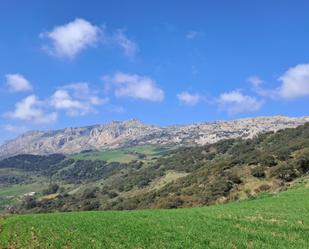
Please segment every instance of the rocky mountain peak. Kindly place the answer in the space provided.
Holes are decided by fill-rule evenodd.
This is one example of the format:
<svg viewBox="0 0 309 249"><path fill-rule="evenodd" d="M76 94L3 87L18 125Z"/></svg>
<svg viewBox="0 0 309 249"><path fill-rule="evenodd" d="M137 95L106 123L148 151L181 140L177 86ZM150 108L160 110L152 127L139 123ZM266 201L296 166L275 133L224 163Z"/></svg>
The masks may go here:
<svg viewBox="0 0 309 249"><path fill-rule="evenodd" d="M309 117L294 118L285 116L274 116L270 117L262 117L250 118L228 121L220 121L187 125L167 126L164 127L152 125L147 125L136 119L124 121L114 121L105 124L74 128L69 128L53 131L38 131L28 132L14 139L7 142L0 146L0 157L4 157L23 153L26 154L39 154L62 153L69 154L91 149L101 150L128 146L133 145L153 144L162 145L201 145L216 142L220 140L240 137L245 138L250 138L262 132L275 131L286 128L292 128L303 124L309 121Z"/></svg>

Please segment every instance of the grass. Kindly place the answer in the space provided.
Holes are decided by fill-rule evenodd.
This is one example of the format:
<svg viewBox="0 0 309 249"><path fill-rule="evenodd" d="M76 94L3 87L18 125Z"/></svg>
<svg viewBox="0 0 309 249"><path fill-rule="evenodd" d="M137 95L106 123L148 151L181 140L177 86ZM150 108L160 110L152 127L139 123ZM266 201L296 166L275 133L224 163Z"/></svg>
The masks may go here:
<svg viewBox="0 0 309 249"><path fill-rule="evenodd" d="M23 184L18 184L0 188L0 197L5 197L9 196L16 197L24 194L30 192L38 192L42 190L43 188L47 186L47 183L45 184L38 182L39 183Z"/></svg>
<svg viewBox="0 0 309 249"><path fill-rule="evenodd" d="M0 214L4 209L7 205L11 205L15 203L19 197L27 193L32 192L39 192L43 189L46 188L47 184L42 183L38 182L39 183L23 184L18 184L0 188Z"/></svg>
<svg viewBox="0 0 309 249"><path fill-rule="evenodd" d="M152 183L150 187L153 189L157 189L157 190L163 187L169 183L170 183L180 178L188 175L188 173L174 171L170 171L166 173L167 174Z"/></svg>
<svg viewBox="0 0 309 249"><path fill-rule="evenodd" d="M45 214L12 216L0 221L0 248L59 248L141 248L238 248L308 248L309 242L309 187L298 187L278 194L274 196L266 196L253 200L229 204L198 208L170 210L154 210L107 212L86 212Z"/></svg>
<svg viewBox="0 0 309 249"><path fill-rule="evenodd" d="M139 159L138 158L138 153L140 154L144 154L146 157L146 159L150 159L155 156L159 155L164 152L168 150L168 148L162 148L155 145L143 145L139 146L134 146L127 148L116 149L110 150L91 152L80 153L73 156L71 157L77 160L103 160L109 162L114 162L127 163L131 161Z"/></svg>

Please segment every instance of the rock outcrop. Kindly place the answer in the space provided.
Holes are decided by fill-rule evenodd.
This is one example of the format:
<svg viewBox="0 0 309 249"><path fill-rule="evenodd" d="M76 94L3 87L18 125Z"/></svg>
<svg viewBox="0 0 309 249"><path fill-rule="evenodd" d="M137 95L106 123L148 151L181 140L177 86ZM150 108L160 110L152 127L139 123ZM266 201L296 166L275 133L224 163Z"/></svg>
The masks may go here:
<svg viewBox="0 0 309 249"><path fill-rule="evenodd" d="M275 131L286 128L292 128L303 124L309 121L309 117L294 118L283 116L275 116L271 117L261 117L235 120L233 121L218 121L214 122L188 125L167 126L165 127L145 124L137 120L132 120L120 122L116 121L107 124L76 128L69 128L53 131L46 131L28 132L14 139L7 142L0 146L0 157L5 157L20 154L42 154L61 153L68 154L77 153L84 150L97 150L117 148L133 145L153 144L164 145L201 145L209 143L213 143L223 139L236 138L251 138L257 134L271 131Z"/></svg>

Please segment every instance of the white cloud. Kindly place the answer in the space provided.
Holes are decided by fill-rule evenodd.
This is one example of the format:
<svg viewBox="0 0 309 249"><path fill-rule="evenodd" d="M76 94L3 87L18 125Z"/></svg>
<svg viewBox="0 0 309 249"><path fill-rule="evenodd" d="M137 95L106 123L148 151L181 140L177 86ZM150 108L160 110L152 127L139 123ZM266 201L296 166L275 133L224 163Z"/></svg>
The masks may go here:
<svg viewBox="0 0 309 249"><path fill-rule="evenodd" d="M257 76L252 76L248 78L248 81L251 85L253 89L253 91L260 96L270 98L276 98L277 95L278 97L278 91L276 90L270 89L266 89L262 87L262 84L265 82Z"/></svg>
<svg viewBox="0 0 309 249"><path fill-rule="evenodd" d="M249 83L254 87L259 87L263 82L264 81L257 76L252 76L248 78Z"/></svg>
<svg viewBox="0 0 309 249"><path fill-rule="evenodd" d="M138 48L137 44L133 41L126 37L123 30L117 30L114 35L114 42L120 46L123 50L125 55L126 56L130 58L134 58L138 50Z"/></svg>
<svg viewBox="0 0 309 249"><path fill-rule="evenodd" d="M38 99L35 95L30 95L15 104L15 110L12 112L7 113L6 116L13 119L25 120L26 121L31 121L35 123L52 123L56 121L57 119L57 113L55 112L48 113L44 111L43 106L44 108L44 103Z"/></svg>
<svg viewBox="0 0 309 249"><path fill-rule="evenodd" d="M300 64L296 66L291 68L284 73L279 79L280 82L281 80L281 85L278 90L278 92L279 96L285 99L293 99L306 96L309 96L309 64Z"/></svg>
<svg viewBox="0 0 309 249"><path fill-rule="evenodd" d="M259 95L265 97L276 99L287 99L287 100L299 98L309 96L309 64L300 64L287 70L283 75L278 78L278 80L281 84L276 88L270 89L264 88L260 85L264 82L258 78L251 78L250 84L251 83L255 92Z"/></svg>
<svg viewBox="0 0 309 249"><path fill-rule="evenodd" d="M67 110L67 113L72 116L77 115L77 113L81 111L83 113L84 113L89 111L87 107L83 105L80 101L74 100L72 98L66 90L58 90L52 95L50 103L55 109L62 109Z"/></svg>
<svg viewBox="0 0 309 249"><path fill-rule="evenodd" d="M104 79L109 88L114 88L114 93L116 97L127 97L145 100L157 102L163 101L164 97L164 93L162 89L159 88L154 80L147 76L142 76L135 74L126 74L121 72L117 72L112 76L106 76L102 79Z"/></svg>
<svg viewBox="0 0 309 249"><path fill-rule="evenodd" d="M199 34L200 36L200 32L192 30L193 31L189 31L186 35L186 37L188 40L192 40L195 39Z"/></svg>
<svg viewBox="0 0 309 249"><path fill-rule="evenodd" d="M228 92L221 94L217 100L218 103L221 109L226 110L229 115L233 115L246 112L253 112L259 110L263 104L263 101L260 101L253 97L246 95L242 94L239 90L235 90L235 91Z"/></svg>
<svg viewBox="0 0 309 249"><path fill-rule="evenodd" d="M88 83L84 82L66 85L56 90L52 96L44 100L40 100L36 95L31 95L23 99L15 104L15 109L12 111L5 114L5 117L24 121L28 121L33 124L48 124L57 121L58 115L58 110L64 110L68 116L72 116L85 115L91 113L95 113L96 111L95 107L103 104L107 102L108 98L100 98L97 91L90 89ZM3 128L12 132L16 129L16 133L20 127L11 125L8 125ZM49 110L55 110L53 111L47 111Z"/></svg>
<svg viewBox="0 0 309 249"><path fill-rule="evenodd" d="M78 82L80 83L75 83L66 85L61 88L70 91L73 97L87 102L92 105L100 105L105 103L109 100L106 98L100 98L97 91L90 89L89 84L86 82Z"/></svg>
<svg viewBox="0 0 309 249"><path fill-rule="evenodd" d="M79 83L75 83L63 86L56 91L51 97L49 101L50 105L56 109L61 110L65 110L68 115L71 116L85 115L87 114L96 112L95 107L104 104L109 100L106 98L100 98L97 92L90 89L88 83L84 82Z"/></svg>
<svg viewBox="0 0 309 249"><path fill-rule="evenodd" d="M78 53L87 48L93 46L97 43L99 39L99 35L101 31L100 28L81 18L78 18L73 21L63 25L55 27L52 31L48 32L41 33L40 36L41 38L45 38L49 40L50 44L44 46L44 49L54 56L61 57L66 57L71 59L75 57Z"/></svg>
<svg viewBox="0 0 309 249"><path fill-rule="evenodd" d="M95 46L98 42L115 45L119 46L123 51L125 56L133 59L138 51L138 45L133 41L126 36L124 30L119 29L108 33L105 28L105 26L98 27L98 26L92 24L86 20L77 17L74 21L67 23L63 25L57 26L50 31L42 32L39 37L48 41L48 44L43 45L43 49L50 54L57 57L67 58L72 59L78 55L81 51L92 46Z"/></svg>
<svg viewBox="0 0 309 249"><path fill-rule="evenodd" d="M200 96L197 94L191 94L187 92L183 92L179 94L177 94L177 96L178 100L182 103L186 105L196 105L200 100Z"/></svg>
<svg viewBox="0 0 309 249"><path fill-rule="evenodd" d="M19 74L9 74L5 75L6 80L6 84L11 92L19 92L28 91L32 90L32 86L31 84L23 75Z"/></svg>

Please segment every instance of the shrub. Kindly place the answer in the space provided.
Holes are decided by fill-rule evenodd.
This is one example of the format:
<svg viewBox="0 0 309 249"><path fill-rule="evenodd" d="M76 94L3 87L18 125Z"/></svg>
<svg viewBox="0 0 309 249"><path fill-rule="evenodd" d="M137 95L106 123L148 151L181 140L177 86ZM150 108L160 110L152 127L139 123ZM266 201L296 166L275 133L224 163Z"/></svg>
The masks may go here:
<svg viewBox="0 0 309 249"><path fill-rule="evenodd" d="M265 178L266 175L264 169L261 167L254 167L256 168L252 169L251 173L254 177L261 178Z"/></svg>
<svg viewBox="0 0 309 249"><path fill-rule="evenodd" d="M309 174L309 158L301 158L297 163L299 168L302 172L303 173L307 174L308 172Z"/></svg>
<svg viewBox="0 0 309 249"><path fill-rule="evenodd" d="M48 188L42 191L42 194L45 195L55 194L59 189L59 185L57 184L52 184L48 186Z"/></svg>
<svg viewBox="0 0 309 249"><path fill-rule="evenodd" d="M236 184L241 184L242 182L241 178L236 174L231 173L228 177L230 181Z"/></svg>
<svg viewBox="0 0 309 249"><path fill-rule="evenodd" d="M88 200L83 203L81 208L85 211L98 210L100 206L100 202L98 200L90 201Z"/></svg>
<svg viewBox="0 0 309 249"><path fill-rule="evenodd" d="M145 179L141 179L137 184L138 188L142 188L148 186L151 181L149 178L143 178Z"/></svg>
<svg viewBox="0 0 309 249"><path fill-rule="evenodd" d="M158 202L157 207L159 208L163 208L172 209L177 208L182 206L184 202L180 197L167 197L169 198L162 199Z"/></svg>
<svg viewBox="0 0 309 249"><path fill-rule="evenodd" d="M34 208L37 206L37 203L35 198L30 196L28 196L24 198L22 204L22 208L25 208L27 210Z"/></svg>
<svg viewBox="0 0 309 249"><path fill-rule="evenodd" d="M261 164L264 166L268 167L272 167L277 165L276 158L275 160L274 156L265 156L267 157L263 158Z"/></svg>
<svg viewBox="0 0 309 249"><path fill-rule="evenodd" d="M287 164L289 163L282 163L279 167L272 172L272 175L278 177L278 178L288 182L291 181L296 178L300 175L298 171L292 164L293 163Z"/></svg>
<svg viewBox="0 0 309 249"><path fill-rule="evenodd" d="M113 199L114 198L118 196L119 195L115 192L113 191L108 193L109 198Z"/></svg>
<svg viewBox="0 0 309 249"><path fill-rule="evenodd" d="M96 198L96 193L97 193L99 189L98 187L93 187L95 188L89 188L85 189L82 195L82 198L87 199Z"/></svg>
<svg viewBox="0 0 309 249"><path fill-rule="evenodd" d="M263 192L267 191L272 187L266 184L264 184L260 186L259 185L258 190L259 192Z"/></svg>

